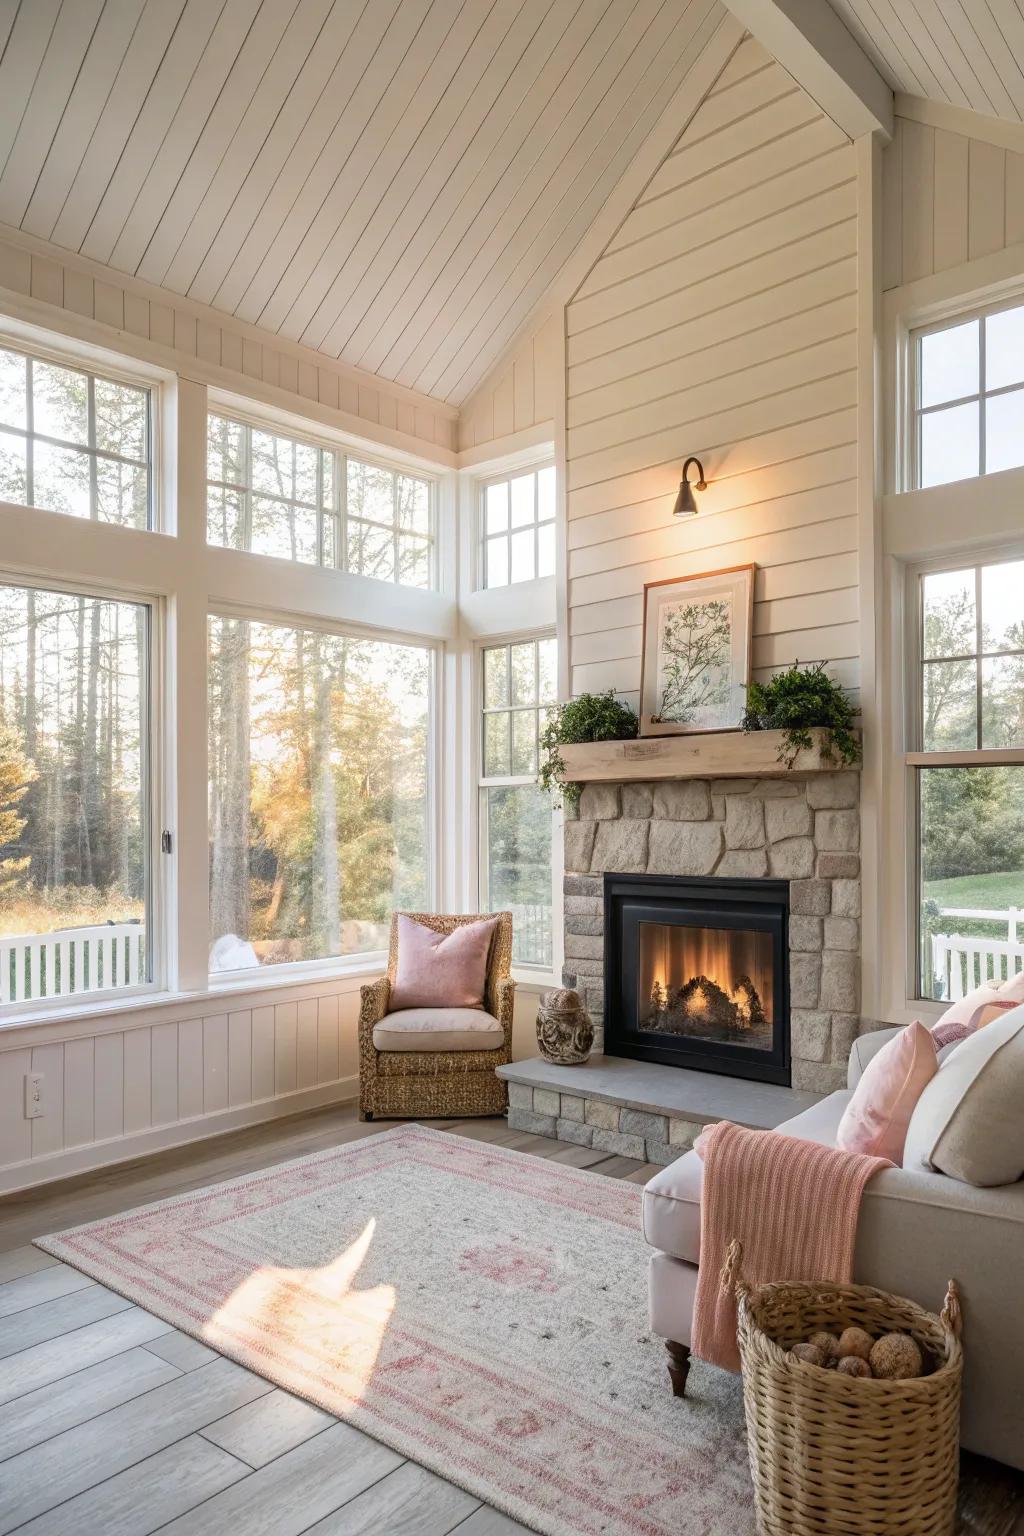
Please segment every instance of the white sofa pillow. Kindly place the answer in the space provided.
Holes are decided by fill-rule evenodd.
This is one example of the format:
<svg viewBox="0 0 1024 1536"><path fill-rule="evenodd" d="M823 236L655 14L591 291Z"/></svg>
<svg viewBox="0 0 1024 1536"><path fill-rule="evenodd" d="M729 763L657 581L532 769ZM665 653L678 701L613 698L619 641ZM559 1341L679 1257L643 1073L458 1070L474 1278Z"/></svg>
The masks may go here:
<svg viewBox="0 0 1024 1536"><path fill-rule="evenodd" d="M902 1166L942 1172L972 1185L984 1187L1008 1185L1024 1177L1024 1114L1020 1111L1024 1092L1024 1006L1018 1006L957 1045L921 1094L909 1123Z"/></svg>

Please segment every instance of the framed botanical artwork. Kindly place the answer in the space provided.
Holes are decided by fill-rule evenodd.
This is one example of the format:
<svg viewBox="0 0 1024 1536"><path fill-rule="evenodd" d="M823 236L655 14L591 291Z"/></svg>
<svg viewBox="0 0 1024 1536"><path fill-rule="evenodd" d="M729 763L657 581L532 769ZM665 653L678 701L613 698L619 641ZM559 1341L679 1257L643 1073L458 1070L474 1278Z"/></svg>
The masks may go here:
<svg viewBox="0 0 1024 1536"><path fill-rule="evenodd" d="M645 584L640 721L640 735L645 736L738 729L742 720L750 674L752 618L755 564Z"/></svg>

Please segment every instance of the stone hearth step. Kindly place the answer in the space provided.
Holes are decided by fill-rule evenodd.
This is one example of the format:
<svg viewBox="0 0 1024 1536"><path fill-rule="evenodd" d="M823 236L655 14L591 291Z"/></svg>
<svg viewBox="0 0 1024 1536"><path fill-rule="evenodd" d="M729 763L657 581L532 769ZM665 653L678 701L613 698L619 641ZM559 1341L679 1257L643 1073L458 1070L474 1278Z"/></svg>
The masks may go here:
<svg viewBox="0 0 1024 1536"><path fill-rule="evenodd" d="M600 1055L579 1066L559 1066L538 1057L507 1064L496 1069L509 1082L510 1127L664 1165L685 1154L704 1125L723 1119L753 1128L772 1129L813 1105L821 1095L721 1075Z"/></svg>

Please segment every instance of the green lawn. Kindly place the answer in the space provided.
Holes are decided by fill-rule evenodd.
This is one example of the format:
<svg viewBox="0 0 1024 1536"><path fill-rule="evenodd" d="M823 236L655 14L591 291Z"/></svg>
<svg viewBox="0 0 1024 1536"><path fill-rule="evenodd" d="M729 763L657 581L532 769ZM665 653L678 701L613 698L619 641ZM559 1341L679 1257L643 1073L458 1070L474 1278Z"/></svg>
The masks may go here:
<svg viewBox="0 0 1024 1536"><path fill-rule="evenodd" d="M1017 870L923 882L922 894L925 899L933 899L942 907L979 908L1003 910L1013 905L1024 908L1024 870Z"/></svg>

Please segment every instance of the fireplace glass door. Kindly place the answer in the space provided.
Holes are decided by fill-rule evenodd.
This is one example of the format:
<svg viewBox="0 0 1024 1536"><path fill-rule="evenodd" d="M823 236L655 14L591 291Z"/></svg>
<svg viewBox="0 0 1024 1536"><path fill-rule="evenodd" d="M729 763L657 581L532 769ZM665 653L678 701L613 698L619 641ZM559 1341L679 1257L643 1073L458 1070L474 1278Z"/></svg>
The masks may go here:
<svg viewBox="0 0 1024 1536"><path fill-rule="evenodd" d="M643 921L639 922L639 953L637 1013L639 1031L771 1051L773 1042L774 987L772 935L763 931Z"/></svg>

